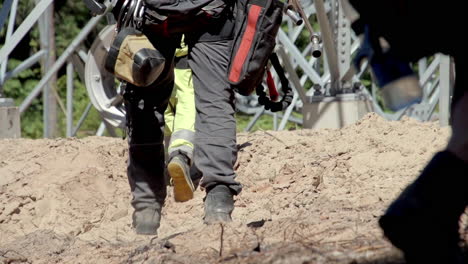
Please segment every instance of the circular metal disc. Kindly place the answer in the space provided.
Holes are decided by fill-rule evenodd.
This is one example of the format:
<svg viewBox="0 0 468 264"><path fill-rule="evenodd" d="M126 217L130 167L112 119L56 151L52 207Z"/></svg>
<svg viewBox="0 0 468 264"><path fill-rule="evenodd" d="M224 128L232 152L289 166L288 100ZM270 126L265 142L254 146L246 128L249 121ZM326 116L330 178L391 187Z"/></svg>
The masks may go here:
<svg viewBox="0 0 468 264"><path fill-rule="evenodd" d="M108 72L104 67L105 59L110 46L115 35L115 24L104 28L93 43L88 53L87 60L85 66L85 83L91 102L105 120L114 127L124 128L125 124L125 111L123 105L123 99L120 92L120 85L113 75Z"/></svg>

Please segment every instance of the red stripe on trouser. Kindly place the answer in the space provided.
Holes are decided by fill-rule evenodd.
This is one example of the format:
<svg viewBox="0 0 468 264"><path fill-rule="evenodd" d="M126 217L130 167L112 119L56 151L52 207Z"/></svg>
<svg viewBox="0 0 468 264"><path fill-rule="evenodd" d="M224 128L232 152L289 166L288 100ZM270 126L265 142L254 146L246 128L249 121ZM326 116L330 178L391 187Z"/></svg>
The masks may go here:
<svg viewBox="0 0 468 264"><path fill-rule="evenodd" d="M245 31L242 37L241 43L234 59L233 66L229 74L229 81L234 82L238 82L241 74L242 69L248 54L253 42L256 31L256 27L260 13L262 8L256 5L251 5L248 16L248 23Z"/></svg>

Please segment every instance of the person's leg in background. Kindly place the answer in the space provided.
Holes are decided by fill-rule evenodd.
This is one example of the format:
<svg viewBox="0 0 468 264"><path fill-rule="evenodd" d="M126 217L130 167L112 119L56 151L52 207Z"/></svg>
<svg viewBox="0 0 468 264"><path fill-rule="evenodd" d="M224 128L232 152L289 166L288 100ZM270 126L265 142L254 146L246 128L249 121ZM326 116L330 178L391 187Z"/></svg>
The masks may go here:
<svg viewBox="0 0 468 264"><path fill-rule="evenodd" d="M175 96L176 91L175 87L174 87L167 107L165 112L164 113L165 126L164 133L164 140L165 152L166 162L169 158L168 149L170 142L171 135L174 130L175 107L175 106L177 102L176 95Z"/></svg>
<svg viewBox="0 0 468 264"><path fill-rule="evenodd" d="M171 120L167 123L166 130L166 139L168 136L170 140L166 140L168 155L168 163L167 168L169 176L171 177L174 188L174 199L178 202L183 202L193 198L194 186L191 178L190 171L193 159L193 151L194 147L193 143L195 135L195 107L194 90L192 80L192 72L188 66L186 53L181 56L177 57L180 51L176 53L175 86L166 113L166 121Z"/></svg>
<svg viewBox="0 0 468 264"><path fill-rule="evenodd" d="M237 157L236 138L236 129L234 92L227 81L226 75L231 49L232 40L197 42L190 48L189 63L193 73L197 114L196 119L196 133L194 162L203 174L200 185L206 189L207 193L205 200L205 223L230 221L234 205L233 196L241 191L241 184L235 180L236 176L233 167Z"/></svg>

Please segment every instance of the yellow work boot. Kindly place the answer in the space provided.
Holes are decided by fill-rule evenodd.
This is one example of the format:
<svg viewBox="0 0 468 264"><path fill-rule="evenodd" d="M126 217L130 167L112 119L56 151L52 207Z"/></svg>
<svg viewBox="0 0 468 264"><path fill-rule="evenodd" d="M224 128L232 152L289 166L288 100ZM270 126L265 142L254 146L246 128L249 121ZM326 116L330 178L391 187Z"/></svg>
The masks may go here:
<svg viewBox="0 0 468 264"><path fill-rule="evenodd" d="M172 182L174 189L174 198L176 202L184 202L189 200L193 198L194 192L194 186L190 176L190 162L188 157L180 153L178 153L171 158L167 166L167 170Z"/></svg>

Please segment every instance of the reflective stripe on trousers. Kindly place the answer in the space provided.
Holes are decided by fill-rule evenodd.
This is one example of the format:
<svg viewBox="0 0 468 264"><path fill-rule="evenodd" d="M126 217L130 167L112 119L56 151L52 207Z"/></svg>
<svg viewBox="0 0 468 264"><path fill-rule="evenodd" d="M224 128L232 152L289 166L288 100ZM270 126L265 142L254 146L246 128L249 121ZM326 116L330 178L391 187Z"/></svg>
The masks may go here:
<svg viewBox="0 0 468 264"><path fill-rule="evenodd" d="M183 151L191 160L193 156L193 149L194 147L193 142L195 134L195 106L194 91L192 79L192 71L189 69L175 69L174 73L175 75L175 84L168 107L165 112L165 135L166 137L170 136L169 146L167 146L169 155L173 152L179 150Z"/></svg>

